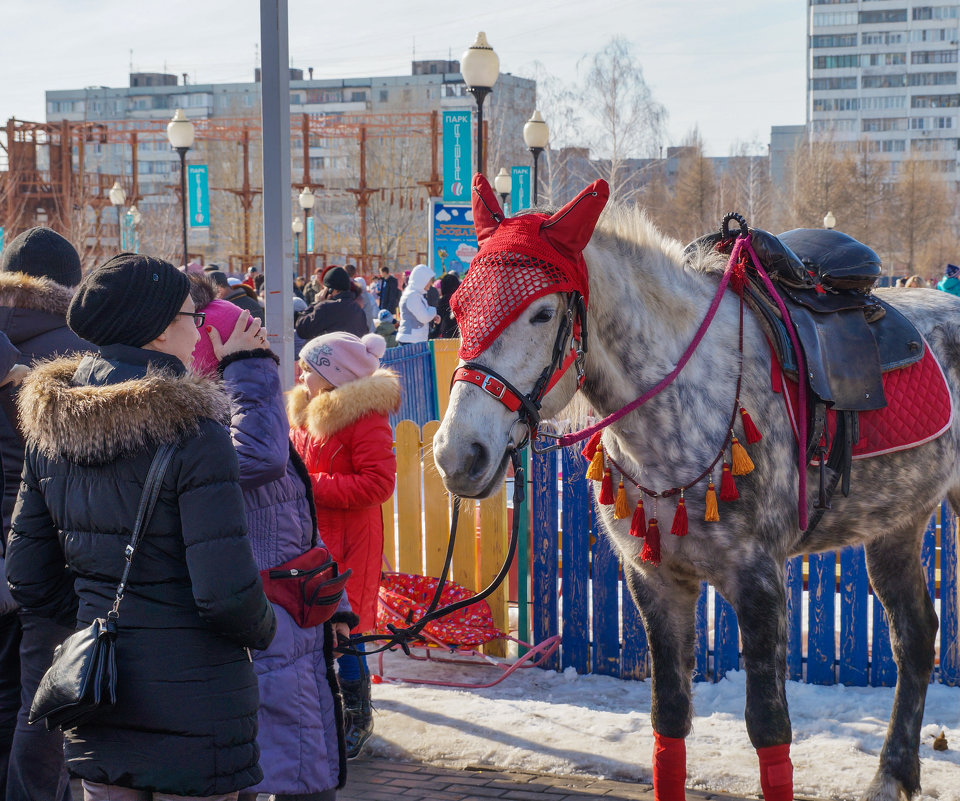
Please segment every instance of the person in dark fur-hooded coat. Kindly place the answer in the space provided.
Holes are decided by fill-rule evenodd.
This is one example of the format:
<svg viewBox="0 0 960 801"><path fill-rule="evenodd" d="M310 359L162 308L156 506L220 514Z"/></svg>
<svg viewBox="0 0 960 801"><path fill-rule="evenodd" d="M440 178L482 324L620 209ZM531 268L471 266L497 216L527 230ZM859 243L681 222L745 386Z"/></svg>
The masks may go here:
<svg viewBox="0 0 960 801"><path fill-rule="evenodd" d="M156 507L134 559L119 617L117 702L63 735L68 770L99 798L125 797L119 787L196 798L228 796L261 780L256 739L259 691L250 651L269 646L277 623L263 588L248 539L236 452L226 427L230 403L219 385L187 371L199 332L187 278L166 261L122 253L89 275L80 286L67 314L71 329L100 348L96 354L58 359L36 367L21 389L18 401L27 445L25 466L7 550L6 577L15 600L36 614L82 628L111 609L148 469L161 442L177 446L162 483Z"/></svg>

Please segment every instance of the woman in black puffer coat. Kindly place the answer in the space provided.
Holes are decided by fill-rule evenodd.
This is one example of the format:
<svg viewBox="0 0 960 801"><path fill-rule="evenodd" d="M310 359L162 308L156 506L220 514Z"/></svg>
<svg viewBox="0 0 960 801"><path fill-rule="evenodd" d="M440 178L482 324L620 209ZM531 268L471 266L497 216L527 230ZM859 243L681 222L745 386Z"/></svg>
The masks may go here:
<svg viewBox="0 0 960 801"><path fill-rule="evenodd" d="M24 385L18 400L27 444L26 461L7 551L6 574L16 601L35 612L82 628L111 608L146 474L160 442L177 443L154 514L134 559L118 622L118 704L65 734L65 753L70 774L83 779L87 798L127 799L130 788L196 798L235 798L237 791L261 781L256 740L258 685L249 650L268 646L277 622L265 597L247 537L236 453L224 423L229 415L229 402L217 384L187 372L198 333L187 277L163 261L123 253L92 273L79 287L67 317L73 331L101 348L96 355L54 360L38 367Z"/></svg>

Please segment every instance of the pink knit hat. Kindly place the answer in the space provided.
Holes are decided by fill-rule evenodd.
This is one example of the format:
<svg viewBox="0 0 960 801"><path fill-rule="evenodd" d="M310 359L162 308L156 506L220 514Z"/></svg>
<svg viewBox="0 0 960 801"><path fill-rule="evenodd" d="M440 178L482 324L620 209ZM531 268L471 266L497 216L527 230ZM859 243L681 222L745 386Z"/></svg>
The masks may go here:
<svg viewBox="0 0 960 801"><path fill-rule="evenodd" d="M353 380L370 376L380 365L380 360L386 349L386 340L378 334L368 334L360 338L345 332L334 332L311 339L301 350L300 357L316 372L336 388Z"/></svg>
<svg viewBox="0 0 960 801"><path fill-rule="evenodd" d="M232 332L240 315L243 310L238 306L228 301L215 299L199 310L206 314L205 326L200 329L200 337L193 352L193 371L207 376L216 373L218 364L209 335L206 330L206 325L212 325L218 332L222 341L226 341Z"/></svg>

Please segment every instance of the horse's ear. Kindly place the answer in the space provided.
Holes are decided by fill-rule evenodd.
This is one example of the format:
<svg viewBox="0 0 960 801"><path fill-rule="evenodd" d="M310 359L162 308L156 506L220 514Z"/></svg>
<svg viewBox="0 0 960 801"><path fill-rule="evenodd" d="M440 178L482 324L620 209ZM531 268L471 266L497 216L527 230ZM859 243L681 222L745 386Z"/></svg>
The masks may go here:
<svg viewBox="0 0 960 801"><path fill-rule="evenodd" d="M478 239L478 244L482 245L485 240L494 233L504 218L503 212L495 195L486 178L478 172L473 178L472 195L472 204L474 223Z"/></svg>
<svg viewBox="0 0 960 801"><path fill-rule="evenodd" d="M609 197L609 186L604 180L599 179L587 187L573 199L541 225L541 234L554 248L575 260L590 240L599 217Z"/></svg>

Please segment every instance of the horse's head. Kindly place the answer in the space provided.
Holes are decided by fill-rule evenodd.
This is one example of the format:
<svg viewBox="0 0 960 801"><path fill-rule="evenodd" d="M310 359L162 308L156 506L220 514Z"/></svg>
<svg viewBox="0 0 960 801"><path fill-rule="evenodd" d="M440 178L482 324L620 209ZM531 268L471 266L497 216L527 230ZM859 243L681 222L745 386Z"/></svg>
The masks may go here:
<svg viewBox="0 0 960 801"><path fill-rule="evenodd" d="M575 364L579 377L586 344L586 304L589 298L588 274L582 254L609 195L604 181L596 181L555 214L530 213L506 219L485 177L476 175L473 184L473 213L480 247L462 284L450 301L461 331L460 365L454 377L449 406L434 441L434 459L448 490L464 497L485 497L498 488L512 450L522 445L542 416L551 417L563 408L580 384L567 369ZM553 391L554 385L565 375L571 376Z"/></svg>

